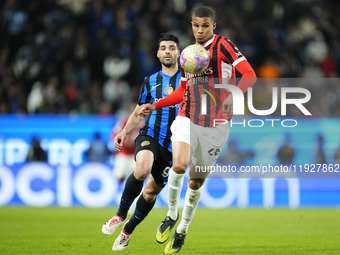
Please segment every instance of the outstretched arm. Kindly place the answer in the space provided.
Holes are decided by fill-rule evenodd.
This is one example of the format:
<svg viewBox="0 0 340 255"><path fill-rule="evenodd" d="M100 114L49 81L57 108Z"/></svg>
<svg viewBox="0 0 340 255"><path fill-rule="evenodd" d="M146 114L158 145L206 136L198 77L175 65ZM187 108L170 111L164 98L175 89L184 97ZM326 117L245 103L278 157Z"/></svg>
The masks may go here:
<svg viewBox="0 0 340 255"><path fill-rule="evenodd" d="M138 127L139 124L143 121L143 117L139 115L139 112L141 108L141 106L137 105L135 109L131 115L130 116L126 124L120 133L115 136L114 140L114 144L115 148L119 151L121 151L123 144L124 141L129 133L131 133L134 129Z"/></svg>

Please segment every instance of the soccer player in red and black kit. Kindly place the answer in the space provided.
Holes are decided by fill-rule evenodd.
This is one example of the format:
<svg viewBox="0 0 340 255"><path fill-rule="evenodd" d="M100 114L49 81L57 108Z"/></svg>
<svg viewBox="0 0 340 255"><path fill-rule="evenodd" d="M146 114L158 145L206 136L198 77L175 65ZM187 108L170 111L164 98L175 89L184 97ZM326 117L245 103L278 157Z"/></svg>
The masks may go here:
<svg viewBox="0 0 340 255"><path fill-rule="evenodd" d="M229 90L222 88L215 88L214 84L229 84L236 85L235 78L235 68L242 76L237 86L244 93L256 82L256 74L246 59L234 44L229 40L222 36L213 33L216 26L214 10L202 5L194 10L192 16L192 27L196 42L204 47L210 54L210 63L206 71L198 75L186 74L186 77L182 77L181 86L168 97L153 104L142 105L140 115L146 115L156 109L182 102L177 116L171 127L173 148L173 165L169 175L169 189L168 202L169 210L166 217L157 230L156 239L159 243L164 243L169 238L169 234L179 218L177 209L185 172L191 160L188 185L181 221L172 238L165 247L164 253L174 253L179 251L184 243L188 228L201 197L203 184L208 173L201 173L197 176L197 168L203 169L214 165L222 148L227 141L229 133L229 127L227 123L215 126L214 120L219 119L231 120L232 114L233 97ZM209 95L216 96L216 100L206 96L206 115L201 112L202 97L205 92Z"/></svg>

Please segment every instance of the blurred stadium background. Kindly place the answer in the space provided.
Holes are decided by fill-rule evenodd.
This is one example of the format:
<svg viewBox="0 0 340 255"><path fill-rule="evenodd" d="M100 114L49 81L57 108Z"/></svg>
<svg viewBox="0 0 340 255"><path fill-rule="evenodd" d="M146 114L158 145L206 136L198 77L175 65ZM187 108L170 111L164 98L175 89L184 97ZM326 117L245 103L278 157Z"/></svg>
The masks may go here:
<svg viewBox="0 0 340 255"><path fill-rule="evenodd" d="M160 32L171 32L179 36L181 49L194 42L190 22L190 13L199 1L183 0L124 0L2 0L0 7L0 205L108 207L117 205L123 188L113 176L115 153L109 136L112 128L120 117L129 113L131 104L135 104L144 77L159 70L160 66L156 54L156 43ZM239 126L232 127L229 140L221 155L219 164L277 164L281 162L278 153L281 147L286 144L295 151L288 161L294 164L326 163L331 164L340 163L340 84L338 79L340 72L340 3L336 1L306 0L232 0L226 1L211 0L199 2L215 9L217 17L216 33L230 38L247 58L257 73L259 80L254 86L254 104L257 109L270 109L272 87L305 85L311 92L312 98L305 107L313 114L307 118L295 107L290 107L284 119L296 119L299 125L293 129L283 127L279 124L273 128L267 123L261 129ZM213 208L240 207L338 207L340 203L340 178L279 179L275 180L256 178L245 181L237 178L211 179L207 181L205 192L200 205ZM85 155L97 132L111 151L103 162L90 162ZM27 162L27 155L34 137L38 139L47 155L46 162ZM157 206L166 206L167 192L165 188L157 201ZM271 116L281 120L279 110ZM249 112L245 120L262 118L252 117Z"/></svg>

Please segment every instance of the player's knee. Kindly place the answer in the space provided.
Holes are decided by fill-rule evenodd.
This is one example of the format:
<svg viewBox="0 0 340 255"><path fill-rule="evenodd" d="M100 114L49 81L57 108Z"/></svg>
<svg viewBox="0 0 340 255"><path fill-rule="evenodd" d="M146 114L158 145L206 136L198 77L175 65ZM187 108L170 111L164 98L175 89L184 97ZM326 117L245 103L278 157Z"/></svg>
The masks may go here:
<svg viewBox="0 0 340 255"><path fill-rule="evenodd" d="M204 181L202 178L202 180L200 179L192 179L190 180L189 181L188 185L191 189L196 190L198 190L203 185Z"/></svg>
<svg viewBox="0 0 340 255"><path fill-rule="evenodd" d="M186 163L179 161L175 162L174 161L172 168L173 171L178 174L185 174L186 170L188 165Z"/></svg>
<svg viewBox="0 0 340 255"><path fill-rule="evenodd" d="M136 166L136 168L134 174L135 178L141 181L144 181L148 176L151 171L152 170L148 167L141 165L140 166Z"/></svg>
<svg viewBox="0 0 340 255"><path fill-rule="evenodd" d="M154 201L156 199L157 195L157 194L152 193L148 192L144 192L146 193L143 193L143 196L146 202L150 203Z"/></svg>

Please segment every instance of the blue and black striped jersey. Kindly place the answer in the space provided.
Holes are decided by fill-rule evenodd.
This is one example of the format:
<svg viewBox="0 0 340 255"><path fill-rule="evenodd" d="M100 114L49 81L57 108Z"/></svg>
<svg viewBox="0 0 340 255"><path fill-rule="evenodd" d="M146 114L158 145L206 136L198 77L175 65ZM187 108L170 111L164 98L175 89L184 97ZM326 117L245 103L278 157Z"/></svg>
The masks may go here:
<svg viewBox="0 0 340 255"><path fill-rule="evenodd" d="M160 145L172 152L172 144L170 139L171 135L170 127L178 112L179 105L167 107L153 111L148 117L145 123L145 126L140 130L140 134L148 135L154 138L158 141ZM180 69L176 74L171 77L164 74L161 69L160 71L145 78L144 82L142 86L138 102L139 106L146 103L154 103L170 94L180 86L181 74Z"/></svg>

